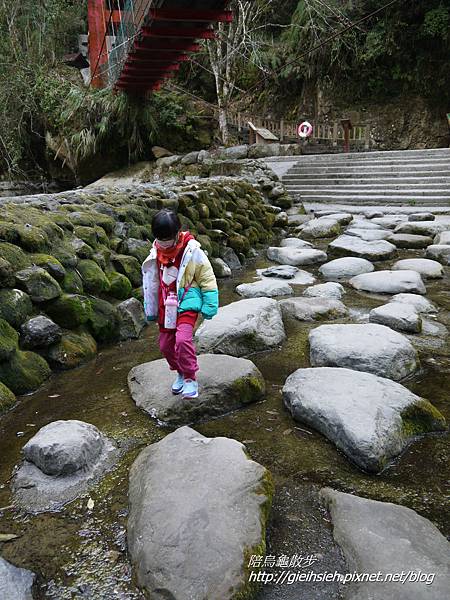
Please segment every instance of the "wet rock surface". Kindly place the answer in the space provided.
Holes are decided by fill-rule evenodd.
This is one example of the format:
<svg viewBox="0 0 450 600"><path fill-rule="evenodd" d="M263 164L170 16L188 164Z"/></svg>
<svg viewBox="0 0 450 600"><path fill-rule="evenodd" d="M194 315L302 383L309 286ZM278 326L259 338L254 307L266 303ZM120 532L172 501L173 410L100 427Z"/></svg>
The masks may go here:
<svg viewBox="0 0 450 600"><path fill-rule="evenodd" d="M327 256L325 252L319 250L307 248L277 247L270 247L267 251L267 257L270 259L283 265L302 266L311 265L324 262L327 260Z"/></svg>
<svg viewBox="0 0 450 600"><path fill-rule="evenodd" d="M396 246L385 240L373 241L365 241L358 237L349 235L342 235L328 245L328 253L333 257L352 256L367 259L373 261L385 260L393 257L396 252Z"/></svg>
<svg viewBox="0 0 450 600"><path fill-rule="evenodd" d="M175 377L174 372L170 371L165 360L153 361L133 368L129 373L128 382L131 395L137 406L142 409L162 424L181 425L216 417L262 399L265 392L265 382L260 372L252 361L245 359L222 355L203 354L199 356L199 397L188 400L172 394L171 387Z"/></svg>
<svg viewBox="0 0 450 600"><path fill-rule="evenodd" d="M35 574L28 570L16 567L7 561L0 557L0 597L5 600L33 600L33 593L32 589L35 578Z"/></svg>
<svg viewBox="0 0 450 600"><path fill-rule="evenodd" d="M265 542L265 526L271 501L272 489L266 469L246 456L245 447L237 441L223 437L209 438L188 427L181 427L156 444L150 445L138 456L130 471L130 513L128 523L128 545L139 583L151 597L160 600L177 596L181 598L219 598L225 600L235 598L237 594L249 594L249 588L245 549L255 554L264 554Z"/></svg>
<svg viewBox="0 0 450 600"><path fill-rule="evenodd" d="M291 299L281 300L280 304L283 315L292 317L300 321L308 321L332 319L337 319L346 316L348 312L344 304L340 301L334 298L314 297L296 297Z"/></svg>
<svg viewBox="0 0 450 600"><path fill-rule="evenodd" d="M279 281L272 279L266 278L261 281L241 284L236 288L236 292L241 296L245 298L267 297L288 296L293 294L293 290L287 281Z"/></svg>
<svg viewBox="0 0 450 600"><path fill-rule="evenodd" d="M369 313L369 322L385 325L395 330L410 333L419 333L422 329L422 319L415 307L411 304L396 302L392 302L373 309Z"/></svg>
<svg viewBox="0 0 450 600"><path fill-rule="evenodd" d="M319 270L324 279L331 281L340 281L348 279L357 275L374 271L374 265L368 260L362 258L346 257L342 257L331 261L321 266Z"/></svg>
<svg viewBox="0 0 450 600"><path fill-rule="evenodd" d="M379 271L358 275L349 280L349 284L357 290L374 293L385 294L412 293L425 294L426 288L418 272L410 270L403 270L399 271L391 270Z"/></svg>

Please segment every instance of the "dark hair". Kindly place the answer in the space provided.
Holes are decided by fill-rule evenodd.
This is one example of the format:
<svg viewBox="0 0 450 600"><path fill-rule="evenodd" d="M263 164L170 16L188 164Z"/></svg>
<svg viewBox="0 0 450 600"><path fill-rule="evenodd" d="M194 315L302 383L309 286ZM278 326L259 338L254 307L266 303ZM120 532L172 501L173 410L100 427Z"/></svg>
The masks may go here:
<svg viewBox="0 0 450 600"><path fill-rule="evenodd" d="M179 217L173 210L163 209L154 215L151 226L154 237L161 240L175 238L181 227L181 223Z"/></svg>

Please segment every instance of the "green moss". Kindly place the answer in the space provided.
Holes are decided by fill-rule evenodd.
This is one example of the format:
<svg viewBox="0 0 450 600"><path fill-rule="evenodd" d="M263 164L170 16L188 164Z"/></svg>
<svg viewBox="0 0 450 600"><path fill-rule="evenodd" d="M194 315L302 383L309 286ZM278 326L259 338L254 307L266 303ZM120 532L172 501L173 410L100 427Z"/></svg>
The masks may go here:
<svg viewBox="0 0 450 600"><path fill-rule="evenodd" d="M56 224L61 228L68 231L73 231L74 227L73 223L67 218L67 216L61 213L52 213L51 217L55 224Z"/></svg>
<svg viewBox="0 0 450 600"><path fill-rule="evenodd" d="M446 422L444 416L427 400L421 399L413 405L409 407L401 413L402 423L402 431L405 438L411 437L434 431L444 431L446 428Z"/></svg>
<svg viewBox="0 0 450 600"><path fill-rule="evenodd" d="M32 312L33 308L30 296L21 290L15 289L9 289L5 288L0 290L0 318L5 320L14 328L18 329L20 326Z"/></svg>
<svg viewBox="0 0 450 600"><path fill-rule="evenodd" d="M231 397L238 397L243 404L247 404L261 399L264 397L266 388L264 379L261 375L260 377L254 376L242 377L234 382L229 393Z"/></svg>
<svg viewBox="0 0 450 600"><path fill-rule="evenodd" d="M70 240L65 239L60 243L52 248L52 255L66 268L74 268L78 262L78 258L75 253L74 246L68 241Z"/></svg>
<svg viewBox="0 0 450 600"><path fill-rule="evenodd" d="M6 320L0 318L0 362L9 359L14 352L18 349L18 341L19 337L17 332L12 328Z"/></svg>
<svg viewBox="0 0 450 600"><path fill-rule="evenodd" d="M5 242L0 242L0 257L9 262L15 272L23 269L31 265L30 257L19 247L13 244Z"/></svg>
<svg viewBox="0 0 450 600"><path fill-rule="evenodd" d="M212 243L210 238L206 235L198 235L197 238L201 245L203 250L210 256L212 255Z"/></svg>
<svg viewBox="0 0 450 600"><path fill-rule="evenodd" d="M142 287L137 287L132 290L132 297L136 298L138 300L143 303L144 300L143 295L143 291Z"/></svg>
<svg viewBox="0 0 450 600"><path fill-rule="evenodd" d="M131 296L132 288L131 282L129 280L125 275L113 271L113 272L107 274L110 284L109 295L116 299L123 300L127 299Z"/></svg>
<svg viewBox="0 0 450 600"><path fill-rule="evenodd" d="M83 331L79 332L68 332L64 333L60 341L48 348L46 356L51 366L55 369L62 370L66 370L74 368L92 359L96 355L97 347L95 340L89 333Z"/></svg>
<svg viewBox="0 0 450 600"><path fill-rule="evenodd" d="M89 212L83 212L79 211L79 206L75 205L76 209L72 212L68 212L68 217L74 226L78 225L79 226L94 227L96 223L94 216ZM68 205L63 208L68 208Z"/></svg>
<svg viewBox="0 0 450 600"><path fill-rule="evenodd" d="M229 237L228 242L228 246L229 246L238 253L242 253L242 254L246 255L250 249L250 243L248 239L243 236L239 234L234 234Z"/></svg>
<svg viewBox="0 0 450 600"><path fill-rule="evenodd" d="M65 270L63 266L60 261L53 256L45 254L32 254L30 258L33 264L43 268L54 278L58 281L62 281L65 276Z"/></svg>
<svg viewBox="0 0 450 600"><path fill-rule="evenodd" d="M24 394L35 391L50 376L51 372L46 360L37 354L32 352L26 352L16 351L7 362L0 362L0 381L5 385L13 392L18 395Z"/></svg>
<svg viewBox="0 0 450 600"><path fill-rule="evenodd" d="M13 287L15 282L14 272L13 268L10 263L6 260L0 257L0 288Z"/></svg>
<svg viewBox="0 0 450 600"><path fill-rule="evenodd" d="M73 329L87 322L92 317L92 309L91 300L85 296L74 294L64 294L45 308L46 312L58 325L69 329Z"/></svg>
<svg viewBox="0 0 450 600"><path fill-rule="evenodd" d="M96 231L94 227L84 226L76 226L74 229L74 234L80 239L93 248L97 248L98 240Z"/></svg>
<svg viewBox="0 0 450 600"><path fill-rule="evenodd" d="M58 283L47 271L40 267L33 266L16 273L16 278L17 286L25 291L30 297L33 302L39 303L48 301L58 297L61 293L61 289Z"/></svg>
<svg viewBox="0 0 450 600"><path fill-rule="evenodd" d="M113 305L106 301L98 298L94 298L90 301L93 309L92 314L88 321L88 325L91 332L94 337L98 342L105 343L112 342L118 339L119 335L119 328L120 324L118 311Z"/></svg>
<svg viewBox="0 0 450 600"><path fill-rule="evenodd" d="M119 272L126 276L131 282L133 286L140 286L142 282L141 264L136 258L129 256L119 254L112 257L111 261L118 272Z"/></svg>
<svg viewBox="0 0 450 600"><path fill-rule="evenodd" d="M15 395L7 386L0 382L0 414L6 411L14 405L16 401Z"/></svg>
<svg viewBox="0 0 450 600"><path fill-rule="evenodd" d="M108 292L110 285L109 281L105 274L95 261L85 259L87 260L80 260L77 266L78 272L82 280L85 291L95 294Z"/></svg>
<svg viewBox="0 0 450 600"><path fill-rule="evenodd" d="M81 277L76 271L68 269L66 273L61 285L64 291L68 293L81 294L83 293L83 283Z"/></svg>
<svg viewBox="0 0 450 600"><path fill-rule="evenodd" d="M252 571L254 572L260 570L249 566L250 560L253 555L265 557L266 551L266 538L267 524L269 517L272 504L275 487L273 479L269 470L265 469L255 494L263 496L260 506L260 515L261 535L260 542L251 547L245 547L243 553L243 560L242 569L244 574L242 588L232 596L232 600L252 600L255 596L259 588L259 583L255 581L250 581L250 575ZM252 458L246 449L244 451L247 457L252 461Z"/></svg>

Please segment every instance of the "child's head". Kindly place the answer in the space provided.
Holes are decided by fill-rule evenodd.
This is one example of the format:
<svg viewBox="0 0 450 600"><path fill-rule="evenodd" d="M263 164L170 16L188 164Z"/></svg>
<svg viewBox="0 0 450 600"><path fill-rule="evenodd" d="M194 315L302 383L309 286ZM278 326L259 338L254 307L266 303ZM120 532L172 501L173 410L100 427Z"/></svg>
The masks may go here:
<svg viewBox="0 0 450 600"><path fill-rule="evenodd" d="M154 215L152 222L152 232L157 241L164 242L174 241L177 238L178 234L181 229L181 223L178 216L173 210L163 209Z"/></svg>

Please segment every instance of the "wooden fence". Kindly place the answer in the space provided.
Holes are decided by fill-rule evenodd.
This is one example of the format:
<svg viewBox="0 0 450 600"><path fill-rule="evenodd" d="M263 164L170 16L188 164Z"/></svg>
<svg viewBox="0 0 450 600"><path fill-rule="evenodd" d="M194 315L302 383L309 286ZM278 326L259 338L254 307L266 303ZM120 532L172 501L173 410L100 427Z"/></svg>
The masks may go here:
<svg viewBox="0 0 450 600"><path fill-rule="evenodd" d="M248 128L249 121L258 127L262 127L267 129L279 138L280 142L297 141L298 139L297 132L298 122L294 121L276 120L251 116L251 115L240 113L230 113L227 115L229 124L235 127L240 132ZM340 122L328 123L322 123L312 119L308 121L313 125L313 132L309 139L320 141L328 141L334 146L344 142L344 130ZM364 144L365 149L369 149L370 145L370 129L368 125L354 125L349 134L349 138L350 144L355 143Z"/></svg>

